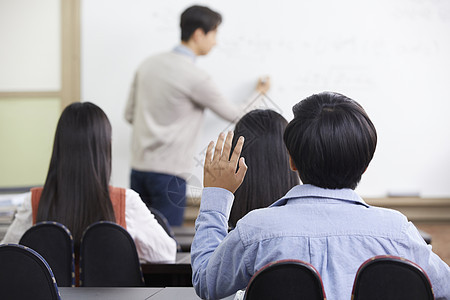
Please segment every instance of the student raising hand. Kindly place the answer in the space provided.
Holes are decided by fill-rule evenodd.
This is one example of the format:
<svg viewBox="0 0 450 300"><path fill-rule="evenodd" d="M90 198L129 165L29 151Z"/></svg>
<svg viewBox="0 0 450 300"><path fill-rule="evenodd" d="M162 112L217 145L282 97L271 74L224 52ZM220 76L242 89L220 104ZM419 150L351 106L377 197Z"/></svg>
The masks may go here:
<svg viewBox="0 0 450 300"><path fill-rule="evenodd" d="M225 134L221 133L219 136L213 154L214 142L211 141L208 146L206 153L204 168L204 187L217 187L222 188L234 193L243 181L247 170L247 165L246 165L243 157L239 159L244 142L244 139L241 135L230 158L230 154L233 136L233 132L229 131L225 139ZM238 163L240 168L236 171Z"/></svg>

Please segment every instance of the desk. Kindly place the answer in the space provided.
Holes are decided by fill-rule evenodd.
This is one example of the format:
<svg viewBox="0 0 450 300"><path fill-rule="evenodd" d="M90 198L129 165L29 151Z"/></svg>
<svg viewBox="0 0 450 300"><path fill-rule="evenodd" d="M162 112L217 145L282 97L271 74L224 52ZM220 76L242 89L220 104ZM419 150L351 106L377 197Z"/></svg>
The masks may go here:
<svg viewBox="0 0 450 300"><path fill-rule="evenodd" d="M180 252L176 254L176 259L175 263L150 263L142 264L141 266L146 286L151 287L192 287L192 278L191 257L189 252Z"/></svg>
<svg viewBox="0 0 450 300"><path fill-rule="evenodd" d="M194 288L180 287L158 288L150 288L128 287L119 288L107 287L98 288L92 287L78 287L74 288L70 287L60 287L59 290L62 300L122 300L126 299L133 300L143 300L147 299L154 300L196 300L200 299L196 294Z"/></svg>
<svg viewBox="0 0 450 300"><path fill-rule="evenodd" d="M153 295L148 299L152 300L195 300L202 299L197 296L193 287L167 287L169 288L165 288Z"/></svg>
<svg viewBox="0 0 450 300"><path fill-rule="evenodd" d="M116 300L122 300L126 299L135 300L141 300L148 299L165 288L151 288L129 287L114 288L112 287L78 287L74 288L70 287L58 287L62 300L97 300L101 299Z"/></svg>

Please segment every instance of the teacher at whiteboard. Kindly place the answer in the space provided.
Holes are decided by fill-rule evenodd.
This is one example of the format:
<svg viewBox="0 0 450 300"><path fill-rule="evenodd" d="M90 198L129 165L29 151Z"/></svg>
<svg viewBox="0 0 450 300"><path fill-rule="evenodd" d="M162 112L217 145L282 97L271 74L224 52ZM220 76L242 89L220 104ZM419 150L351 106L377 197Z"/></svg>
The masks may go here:
<svg viewBox="0 0 450 300"><path fill-rule="evenodd" d="M138 192L147 205L160 211L168 220L171 226L180 226L183 221L186 198L186 179L192 171L194 154L198 137L201 127L205 108L209 108L219 116L231 122L236 122L243 113L242 109L224 98L208 74L195 65L196 56L207 55L216 44L217 30L222 21L221 15L207 7L194 5L188 8L180 15L181 43L171 51L147 58L137 69L131 88L125 111L125 119L133 126L132 141L131 175L130 184L132 189ZM258 80L256 91L264 93L269 89L269 81Z"/></svg>

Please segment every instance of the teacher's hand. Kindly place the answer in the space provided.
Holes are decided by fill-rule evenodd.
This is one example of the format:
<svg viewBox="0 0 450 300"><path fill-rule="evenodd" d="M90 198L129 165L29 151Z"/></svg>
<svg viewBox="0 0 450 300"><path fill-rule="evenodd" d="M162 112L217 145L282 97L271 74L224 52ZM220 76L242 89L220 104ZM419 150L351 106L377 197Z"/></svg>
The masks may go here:
<svg viewBox="0 0 450 300"><path fill-rule="evenodd" d="M260 78L259 77L258 82L256 87L256 91L260 93L267 93L270 88L271 85L270 78L269 76L265 76Z"/></svg>
<svg viewBox="0 0 450 300"><path fill-rule="evenodd" d="M234 193L241 184L246 174L247 168L243 157L239 159L244 142L244 138L241 136L238 140L230 159L231 148L233 136L233 132L229 131L225 138L225 133L220 133L214 150L214 142L210 142L207 149L206 154L204 168L204 187L217 187L226 189L233 193ZM239 163L239 168L236 173L236 170Z"/></svg>

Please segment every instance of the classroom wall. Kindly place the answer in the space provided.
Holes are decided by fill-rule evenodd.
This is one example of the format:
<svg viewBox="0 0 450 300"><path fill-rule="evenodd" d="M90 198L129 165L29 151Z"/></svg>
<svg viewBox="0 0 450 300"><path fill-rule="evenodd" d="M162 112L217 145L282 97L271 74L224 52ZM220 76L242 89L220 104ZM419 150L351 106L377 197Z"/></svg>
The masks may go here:
<svg viewBox="0 0 450 300"><path fill-rule="evenodd" d="M49 165L55 130L60 111L60 101L56 98L20 98L0 99L0 140L2 144L0 147L0 188L12 188L43 185L46 177Z"/></svg>
<svg viewBox="0 0 450 300"><path fill-rule="evenodd" d="M419 194L425 197L450 197L450 120L448 116L450 97L447 88L450 82L450 2L443 0L403 0L391 1L329 0L307 1L232 0L226 1L197 1L221 12L225 20L219 30L217 47L206 57L198 58L197 64L210 73L225 96L238 104L250 95L259 75L269 74L272 79L272 88L268 94L268 106L277 110L290 120L292 105L311 94L323 91L340 92L360 102L365 108L378 130L379 142L375 156L357 191L366 197L383 197L389 194ZM101 0L83 0L82 5L82 100L96 102L106 111L113 125L113 185L128 186L131 128L123 120L123 111L134 71L142 60L151 54L172 49L179 41L179 15L193 1ZM189 192L197 196L201 188L203 151L210 140L231 125L208 112L205 121L196 157L191 158L196 164L192 174Z"/></svg>
<svg viewBox="0 0 450 300"><path fill-rule="evenodd" d="M51 91L60 89L60 70L61 66L60 45L60 5L59 0L42 0L38 1L20 0L9 1L1 0L0 6L0 92L22 91Z"/></svg>
<svg viewBox="0 0 450 300"><path fill-rule="evenodd" d="M60 0L42 0L38 1L20 0L1 0L0 5L0 188L20 188L44 184L47 173L56 125L60 112L60 100L57 93L61 88L61 61Z"/></svg>

